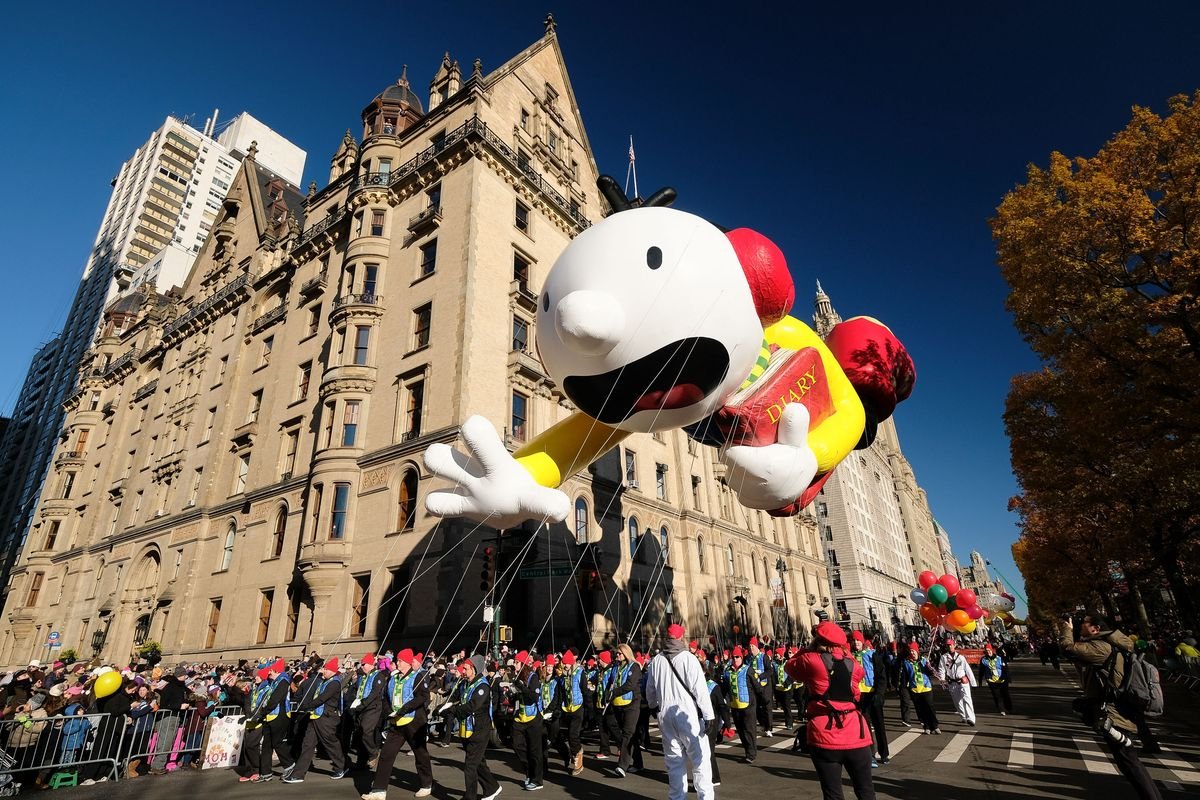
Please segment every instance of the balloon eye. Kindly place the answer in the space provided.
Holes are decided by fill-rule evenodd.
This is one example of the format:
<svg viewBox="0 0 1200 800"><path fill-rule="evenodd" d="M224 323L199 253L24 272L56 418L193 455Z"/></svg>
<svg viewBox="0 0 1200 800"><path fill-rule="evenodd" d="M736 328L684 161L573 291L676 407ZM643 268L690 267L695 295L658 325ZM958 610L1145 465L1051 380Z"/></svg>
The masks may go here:
<svg viewBox="0 0 1200 800"><path fill-rule="evenodd" d="M662 250L656 246L652 246L647 251L646 258L648 267L651 269L658 269L662 264Z"/></svg>
<svg viewBox="0 0 1200 800"><path fill-rule="evenodd" d="M542 298L542 303L543 311L548 313L550 302L549 294L544 292Z"/></svg>

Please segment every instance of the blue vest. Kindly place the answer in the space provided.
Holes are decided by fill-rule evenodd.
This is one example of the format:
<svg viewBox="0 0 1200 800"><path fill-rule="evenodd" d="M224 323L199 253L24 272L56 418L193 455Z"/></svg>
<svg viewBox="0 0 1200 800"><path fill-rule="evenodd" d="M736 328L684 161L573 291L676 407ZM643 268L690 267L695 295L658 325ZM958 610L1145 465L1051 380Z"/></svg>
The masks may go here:
<svg viewBox="0 0 1200 800"><path fill-rule="evenodd" d="M460 684L458 701L463 704L470 698L476 689L487 682L486 676L479 676L475 681L470 684ZM460 737L465 739L472 737L474 730L474 714L467 714L460 720L459 731ZM489 702L489 718L491 718L491 705Z"/></svg>
<svg viewBox="0 0 1200 800"><path fill-rule="evenodd" d="M541 693L539 691L533 703L523 703L518 709L515 716L515 721L524 723L532 721L540 716L543 708L543 701ZM526 680L527 686L531 685L536 673L532 672Z"/></svg>
<svg viewBox="0 0 1200 800"><path fill-rule="evenodd" d="M342 711L343 701L340 689L341 679L339 675L335 675L329 679L321 682L317 690L318 696L324 693L325 689L330 683L335 681L339 684L338 703L338 709L339 715ZM310 719L317 719L324 715L325 711L325 703L314 709L310 714Z"/></svg>
<svg viewBox="0 0 1200 800"><path fill-rule="evenodd" d="M775 664L775 685L777 689L786 690L791 689L793 685L792 679L788 674L784 666L784 662L780 661Z"/></svg>
<svg viewBox="0 0 1200 800"><path fill-rule="evenodd" d="M740 669L727 669L726 677L730 690L730 706L736 709L744 709L750 705L753 697L751 693L748 664L744 663Z"/></svg>
<svg viewBox="0 0 1200 800"><path fill-rule="evenodd" d="M987 683L998 683L1004 681L1004 663L1001 657L996 656L982 658L980 663L983 665L986 676Z"/></svg>
<svg viewBox="0 0 1200 800"><path fill-rule="evenodd" d="M917 693L922 693L931 691L932 685L928 677L923 669L927 659L921 658L916 662L907 659L902 666L906 684L911 691Z"/></svg>
<svg viewBox="0 0 1200 800"><path fill-rule="evenodd" d="M371 672L360 677L356 694L356 699L362 700L364 696L370 693L375 679L379 674L378 670L372 670Z"/></svg>
<svg viewBox="0 0 1200 800"><path fill-rule="evenodd" d="M631 690L621 695L613 698L613 704L617 706L625 706L631 704L635 693ZM618 685L624 684L628 678L632 668L632 664L627 663L624 668L616 671L617 678L614 682Z"/></svg>
<svg viewBox="0 0 1200 800"><path fill-rule="evenodd" d="M595 696L595 704L597 708L603 708L605 704L605 700L608 690L612 685L613 678L616 673L616 668L612 666L597 670L597 690Z"/></svg>
<svg viewBox="0 0 1200 800"><path fill-rule="evenodd" d="M568 713L573 713L579 710L583 703L583 684L586 672L578 666L573 666L563 677L564 696L563 701L563 710Z"/></svg>
<svg viewBox="0 0 1200 800"><path fill-rule="evenodd" d="M766 668L766 660L765 653L761 652L754 657L755 675L758 682L761 686L765 687L770 683L770 678Z"/></svg>
<svg viewBox="0 0 1200 800"><path fill-rule="evenodd" d="M392 676L389 687L389 693L392 699L393 711L398 711L405 705L412 700L417 680L424 670L411 670L407 675L401 676L397 674ZM415 709L402 716L397 718L395 724L401 726L411 723L415 719L416 711Z"/></svg>
<svg viewBox="0 0 1200 800"><path fill-rule="evenodd" d="M855 660L858 661L864 672L864 677L859 683L860 692L869 692L873 691L874 681L874 669L873 656L874 650L870 649L865 649L854 654Z"/></svg>

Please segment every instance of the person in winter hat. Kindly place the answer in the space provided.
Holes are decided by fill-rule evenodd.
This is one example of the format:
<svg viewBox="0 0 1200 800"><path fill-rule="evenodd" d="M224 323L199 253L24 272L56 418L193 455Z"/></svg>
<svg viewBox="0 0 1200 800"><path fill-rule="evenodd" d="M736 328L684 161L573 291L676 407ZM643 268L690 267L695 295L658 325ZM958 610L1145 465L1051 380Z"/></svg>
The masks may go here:
<svg viewBox="0 0 1200 800"><path fill-rule="evenodd" d="M804 682L809 690L806 733L808 750L826 798L842 797L841 785L843 768L849 773L858 800L874 800L875 796L871 775L872 742L867 723L857 706L860 695L859 685L865 676L862 666L851 656L845 632L831 621L823 621L813 629L815 642L811 648L798 653L787 662L786 669L794 680Z"/></svg>
<svg viewBox="0 0 1200 800"><path fill-rule="evenodd" d="M283 778L284 783L302 783L315 756L317 743L321 743L331 761L332 779L341 780L348 772L338 731L344 710L343 681L337 656L327 660L321 668L319 680L313 686L312 691L297 704L296 713L307 714L309 719L295 764Z"/></svg>
<svg viewBox="0 0 1200 800"><path fill-rule="evenodd" d="M350 716L360 734L362 749L360 753L360 768L374 770L377 766L381 743L381 721L385 713L385 703L388 675L376 669L376 661L374 653L366 653L359 663L360 675L354 689L354 696L350 703Z"/></svg>
<svg viewBox="0 0 1200 800"><path fill-rule="evenodd" d="M683 800L687 796L689 775L693 781L699 800L709 800L714 797L711 770L711 754L707 732L716 717L703 671L697 658L688 651L683 641L684 627L674 623L668 629L668 638L663 650L650 661L645 684L645 697L648 707L658 707L659 729L662 737L664 761L669 780L668 800Z"/></svg>

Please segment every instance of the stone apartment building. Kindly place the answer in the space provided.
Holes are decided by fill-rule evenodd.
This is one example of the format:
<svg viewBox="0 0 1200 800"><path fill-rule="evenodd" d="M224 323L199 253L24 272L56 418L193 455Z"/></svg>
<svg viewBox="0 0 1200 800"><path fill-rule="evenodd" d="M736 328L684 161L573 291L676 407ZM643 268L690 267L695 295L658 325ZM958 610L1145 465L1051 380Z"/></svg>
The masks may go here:
<svg viewBox="0 0 1200 800"><path fill-rule="evenodd" d="M670 621L684 621L695 637L768 632L801 640L829 591L813 516L777 519L739 507L712 452L679 434L637 435L565 484L576 512L563 524L500 532L460 520L440 521L424 513L424 496L440 484L423 468L422 453L432 442L456 440L459 423L473 413L488 417L513 447L569 414L572 407L542 372L530 339L541 280L569 240L605 213L595 185L598 172L553 27L548 18L544 36L490 74L477 61L468 75L447 55L433 78L424 104L404 76L364 108L360 137L348 130L332 159L328 184L304 194L257 163L251 148L182 290L164 296L148 285L112 304L68 411L54 465L14 574L0 638L0 663L41 656L50 631L82 655L122 660L142 641L159 641L167 659L227 659L313 651L341 654L409 645L428 651L479 640L485 606L494 603L519 643L562 647L623 638L648 645Z"/></svg>

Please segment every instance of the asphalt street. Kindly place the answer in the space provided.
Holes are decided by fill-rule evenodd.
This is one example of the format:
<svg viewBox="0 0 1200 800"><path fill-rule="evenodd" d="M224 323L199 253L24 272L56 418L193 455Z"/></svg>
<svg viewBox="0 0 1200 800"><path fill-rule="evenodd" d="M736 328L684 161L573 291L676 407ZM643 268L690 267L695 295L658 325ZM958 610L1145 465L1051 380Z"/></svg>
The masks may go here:
<svg viewBox="0 0 1200 800"><path fill-rule="evenodd" d="M895 800L1003 800L1032 797L1068 800L1130 797L1132 792L1092 733L1074 718L1069 702L1079 693L1069 666L1059 673L1028 658L1012 665L1014 713L1004 718L996 713L986 687L974 690L978 724L974 729L959 722L945 691L935 690L943 735L925 735L901 725L895 695L886 701L892 762L873 771L877 797ZM359 771L341 781L330 781L327 762L318 761L301 785L285 785L277 780L262 784L239 783L230 770L192 771L70 789L72 799L119 798L150 800L221 796L224 800L273 799L290 797L353 800L369 788L371 775ZM786 797L792 800L819 799L821 793L809 758L791 752L791 737L759 738L760 755L753 765L742 764L740 744L723 745L717 750L723 782L716 792L722 798ZM1168 714L1154 724L1166 752L1142 758L1167 798L1200 797L1200 727L1194 723L1200 710L1200 699L1179 687L1167 686ZM666 797L667 788L656 734L643 772L620 779L612 774L613 761L596 761L594 742L585 741L585 772L575 779L566 774L556 758L551 759L540 800L631 800L643 797ZM445 800L462 797L461 747L431 748L435 781L434 798ZM526 794L520 786L524 776L511 751L491 750L488 761L503 785L502 797L511 800ZM409 797L417 785L410 756L400 755L393 776L388 800ZM846 796L855 796L847 780Z"/></svg>

